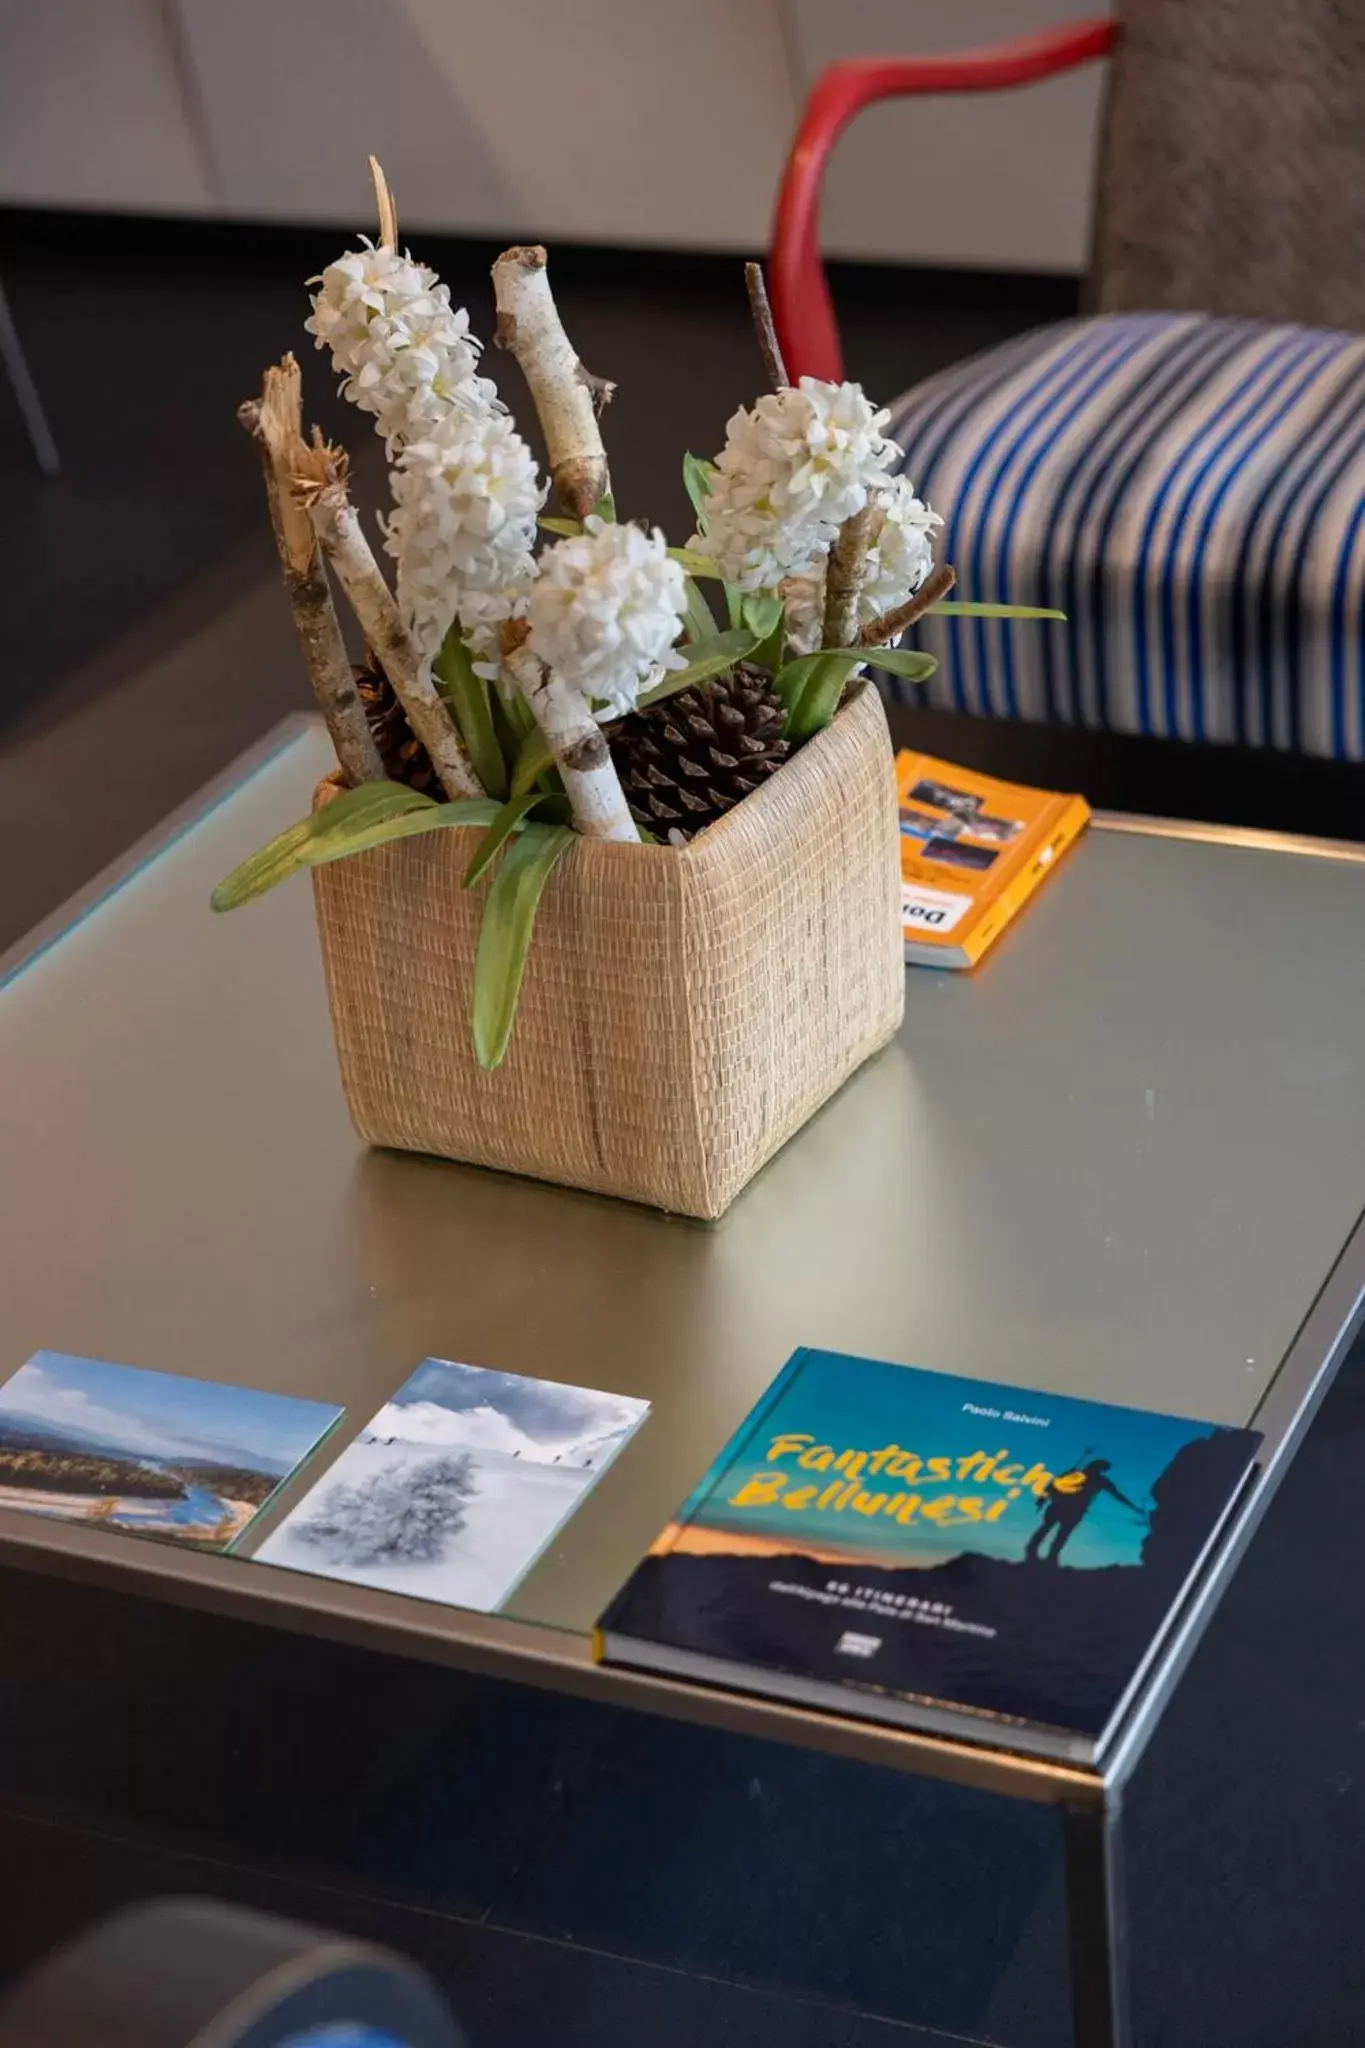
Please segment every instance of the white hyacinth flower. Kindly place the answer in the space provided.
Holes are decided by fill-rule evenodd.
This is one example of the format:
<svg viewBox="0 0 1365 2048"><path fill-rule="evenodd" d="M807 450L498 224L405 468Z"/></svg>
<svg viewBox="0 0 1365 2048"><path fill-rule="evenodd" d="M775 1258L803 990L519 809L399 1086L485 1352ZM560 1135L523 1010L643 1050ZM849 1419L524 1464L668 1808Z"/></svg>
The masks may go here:
<svg viewBox="0 0 1365 2048"><path fill-rule="evenodd" d="M942 517L918 497L909 479L897 475L876 498L882 519L868 556L867 567L859 598L859 619L864 624L897 607L919 590L933 569L933 535L943 524Z"/></svg>
<svg viewBox="0 0 1365 2048"><path fill-rule="evenodd" d="M686 666L674 646L686 608L685 577L679 564L669 558L663 533L588 517L583 534L561 540L542 554L527 608L531 649L543 664L596 706L600 717L624 715L666 671Z"/></svg>
<svg viewBox="0 0 1365 2048"><path fill-rule="evenodd" d="M467 644L482 659L481 672L496 674L498 626L523 612L536 570L534 555L538 514L547 495L532 454L504 411L473 400L451 405L421 437L406 443L392 470L394 509L387 524L386 546L397 561L397 595L404 620L424 658L433 660L457 615Z"/></svg>
<svg viewBox="0 0 1365 2048"><path fill-rule="evenodd" d="M346 397L373 416L390 452L434 426L460 394L492 404L496 396L493 384L476 376L481 343L470 333L467 311L451 306L449 289L431 269L393 251L368 245L346 253L323 271L312 299L313 315L304 323L320 348L329 348Z"/></svg>
<svg viewBox="0 0 1365 2048"><path fill-rule="evenodd" d="M802 377L798 386L762 396L751 410L738 410L728 423L726 446L718 458L705 505L705 534L694 543L712 556L727 581L746 591L772 587L786 577L810 574L832 544L840 524L863 509L902 451L882 433L889 414L872 406L859 385Z"/></svg>
<svg viewBox="0 0 1365 2048"><path fill-rule="evenodd" d="M917 497L910 481L897 475L873 494L881 519L869 550L858 605L859 624L865 625L902 604L922 587L933 567L933 535L943 525L943 518ZM785 579L780 588L786 604L786 639L796 653L810 653L820 648L825 606L827 562L821 561L812 572Z"/></svg>

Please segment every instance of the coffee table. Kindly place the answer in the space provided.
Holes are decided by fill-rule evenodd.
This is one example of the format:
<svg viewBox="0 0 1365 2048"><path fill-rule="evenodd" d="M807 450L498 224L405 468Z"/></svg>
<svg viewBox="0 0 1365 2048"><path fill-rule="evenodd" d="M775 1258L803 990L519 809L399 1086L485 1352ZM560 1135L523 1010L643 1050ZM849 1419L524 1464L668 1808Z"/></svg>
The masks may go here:
<svg viewBox="0 0 1365 2048"><path fill-rule="evenodd" d="M1103 817L974 978L912 970L905 1030L763 1173L716 1227L445 1163L369 1152L354 1138L339 1097L307 885L298 881L227 919L209 914L210 885L304 808L330 753L316 721L292 719L0 963L0 1368L44 1347L334 1400L349 1410L332 1456L425 1355L442 1355L650 1398L652 1417L498 1616L489 1617L82 1527L0 1512L0 1562L856 1758L1057 1808L1064 1833L1076 2042L1115 2048L1132 2040L1124 1976L1123 1790L1355 1330L1365 1297L1365 848L1121 817ZM593 1664L589 1628L652 1537L799 1342L1263 1430L1264 1463L1099 1767L1091 1771Z"/></svg>

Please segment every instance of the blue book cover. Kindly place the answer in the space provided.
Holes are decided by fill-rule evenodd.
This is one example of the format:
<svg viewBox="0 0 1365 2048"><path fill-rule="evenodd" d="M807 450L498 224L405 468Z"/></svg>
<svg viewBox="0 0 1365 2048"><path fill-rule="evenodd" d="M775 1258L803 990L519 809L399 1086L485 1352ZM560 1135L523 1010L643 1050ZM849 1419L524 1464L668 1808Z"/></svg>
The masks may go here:
<svg viewBox="0 0 1365 2048"><path fill-rule="evenodd" d="M1258 1433L805 1348L794 1355L602 1618L597 1647L604 1658L1080 1761L1097 1756L1256 1460Z"/></svg>

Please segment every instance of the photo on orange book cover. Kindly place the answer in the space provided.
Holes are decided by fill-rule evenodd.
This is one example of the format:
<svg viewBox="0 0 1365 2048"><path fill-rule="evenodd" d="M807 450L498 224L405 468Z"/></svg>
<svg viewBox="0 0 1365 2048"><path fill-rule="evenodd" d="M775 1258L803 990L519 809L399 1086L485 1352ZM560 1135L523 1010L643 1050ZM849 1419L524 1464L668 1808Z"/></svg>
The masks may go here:
<svg viewBox="0 0 1365 2048"><path fill-rule="evenodd" d="M907 962L962 970L974 966L1042 883L1088 822L1090 811L1084 798L1007 783L924 755L902 752L897 758L902 874L902 911Z"/></svg>

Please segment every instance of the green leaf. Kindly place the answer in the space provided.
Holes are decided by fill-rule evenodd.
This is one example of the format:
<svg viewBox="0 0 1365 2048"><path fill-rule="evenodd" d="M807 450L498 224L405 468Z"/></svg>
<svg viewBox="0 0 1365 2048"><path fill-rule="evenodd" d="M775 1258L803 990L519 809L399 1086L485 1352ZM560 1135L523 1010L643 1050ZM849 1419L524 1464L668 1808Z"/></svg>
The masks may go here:
<svg viewBox="0 0 1365 2048"><path fill-rule="evenodd" d="M931 606L929 615L1001 619L1064 620L1068 617L1064 611L1052 608L944 600Z"/></svg>
<svg viewBox="0 0 1365 2048"><path fill-rule="evenodd" d="M768 639L783 619L784 601L775 593L759 591L745 595L742 600L741 609L742 622L760 642Z"/></svg>
<svg viewBox="0 0 1365 2048"><path fill-rule="evenodd" d="M311 834L311 819L305 819L292 826L252 854L213 889L210 900L212 909L219 912L238 907L264 893L291 874L302 864L302 849L308 844Z"/></svg>
<svg viewBox="0 0 1365 2048"><path fill-rule="evenodd" d="M573 821L572 805L568 797L559 790L540 794L533 822L557 825L571 825Z"/></svg>
<svg viewBox="0 0 1365 2048"><path fill-rule="evenodd" d="M719 580L722 574L711 557L697 550L681 547L670 547L667 551L669 558L679 563L691 578Z"/></svg>
<svg viewBox="0 0 1365 2048"><path fill-rule="evenodd" d="M746 628L737 628L694 643L687 649L691 658L685 668L672 672L638 700L640 708L648 707L729 669L752 654L756 644L754 634Z"/></svg>
<svg viewBox="0 0 1365 2048"><path fill-rule="evenodd" d="M937 671L936 657L919 650L871 647L860 650L862 657L870 667L913 681L926 681Z"/></svg>
<svg viewBox="0 0 1365 2048"><path fill-rule="evenodd" d="M478 881L505 842L520 826L527 813L543 800L539 792L531 791L510 799L500 807L474 852L464 877L463 886L467 890Z"/></svg>
<svg viewBox="0 0 1365 2048"><path fill-rule="evenodd" d="M840 649L824 649L788 662L775 674L773 687L788 709L787 736L796 741L806 740L829 723L837 709L849 677L860 663L915 681L925 681L937 671L935 657L919 650L860 647Z"/></svg>
<svg viewBox="0 0 1365 2048"><path fill-rule="evenodd" d="M329 838L354 826L373 823L386 816L398 816L410 811L441 808L438 800L397 781L368 782L336 795L310 813L307 821L310 839Z"/></svg>
<svg viewBox="0 0 1365 2048"><path fill-rule="evenodd" d="M474 966L472 1014L473 1043L479 1064L488 1071L499 1066L510 1040L540 895L555 864L577 836L569 827L528 824L507 850L486 898Z"/></svg>
<svg viewBox="0 0 1365 2048"><path fill-rule="evenodd" d="M440 804L407 786L384 782L367 784L338 796L280 835L234 870L214 891L211 900L215 911L234 908L271 888L301 869L327 864L388 843L446 828L488 826L498 814L499 804L488 797Z"/></svg>
<svg viewBox="0 0 1365 2048"><path fill-rule="evenodd" d="M535 724L523 740L513 766L510 795L515 798L531 790L541 775L553 766L553 755L540 728Z"/></svg>
<svg viewBox="0 0 1365 2048"><path fill-rule="evenodd" d="M611 491L607 491L597 500L592 509L592 514L607 523L616 523L617 516L614 495Z"/></svg>
<svg viewBox="0 0 1365 2048"><path fill-rule="evenodd" d="M714 616L703 594L691 576L685 580L686 608L684 623L684 636L688 643L694 645L713 636L716 630Z"/></svg>
<svg viewBox="0 0 1365 2048"><path fill-rule="evenodd" d="M683 457L683 481L698 521L699 527L704 533L704 502L710 491L710 481L715 471L715 464L699 458L689 452Z"/></svg>
<svg viewBox="0 0 1365 2048"><path fill-rule="evenodd" d="M785 601L774 592L758 592L745 597L741 609L742 621L755 635L757 642L752 658L756 664L775 673L781 667L785 643Z"/></svg>
<svg viewBox="0 0 1365 2048"><path fill-rule="evenodd" d="M432 673L442 697L466 745L478 779L491 797L505 797L508 785L506 765L494 726L488 681L474 673L472 656L462 638L458 619L447 632L440 651L432 665Z"/></svg>
<svg viewBox="0 0 1365 2048"><path fill-rule="evenodd" d="M787 706L787 737L798 743L808 739L831 721L849 678L856 666L867 657L863 650L830 649L799 657L785 665L774 679L774 687Z"/></svg>
<svg viewBox="0 0 1365 2048"><path fill-rule="evenodd" d="M826 649L789 661L774 677L774 688L788 709L786 736L798 742L808 739L831 721L851 674L860 663L915 681L927 680L937 669L935 657L918 650L862 648Z"/></svg>
<svg viewBox="0 0 1365 2048"><path fill-rule="evenodd" d="M211 904L217 912L238 907L269 890L317 857L316 849L325 842L414 812L442 809L434 800L401 784L378 780L341 793L268 843L236 868L212 891Z"/></svg>
<svg viewBox="0 0 1365 2048"><path fill-rule="evenodd" d="M451 828L488 826L497 815L499 806L493 798L458 800L435 806L432 811L412 813L321 841L307 855L305 865L312 867L325 864L401 840Z"/></svg>
<svg viewBox="0 0 1365 2048"><path fill-rule="evenodd" d="M495 730L505 763L510 767L515 761L524 738L534 724L533 715L520 689L499 683L490 693L490 703Z"/></svg>
<svg viewBox="0 0 1365 2048"><path fill-rule="evenodd" d="M821 651L793 658L776 671L773 678L773 688L785 705L790 716L808 681L823 658Z"/></svg>

